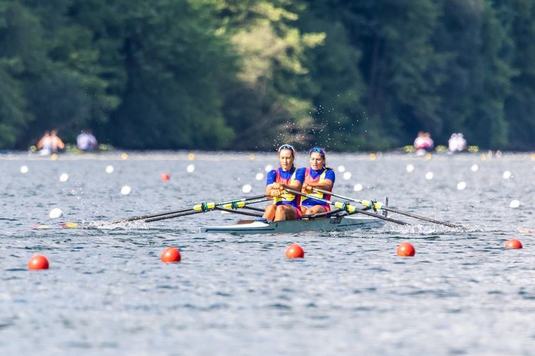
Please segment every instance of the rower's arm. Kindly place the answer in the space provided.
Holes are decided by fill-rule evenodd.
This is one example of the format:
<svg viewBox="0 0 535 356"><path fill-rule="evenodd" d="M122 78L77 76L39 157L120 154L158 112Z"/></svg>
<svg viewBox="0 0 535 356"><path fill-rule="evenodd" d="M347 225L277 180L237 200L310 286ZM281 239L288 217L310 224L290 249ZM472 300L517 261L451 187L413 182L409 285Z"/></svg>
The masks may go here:
<svg viewBox="0 0 535 356"><path fill-rule="evenodd" d="M308 183L306 184L310 186L319 189L331 191L334 183L333 182L333 181L329 179L325 179L324 181L320 182L314 182Z"/></svg>
<svg viewBox="0 0 535 356"><path fill-rule="evenodd" d="M276 171L272 170L268 174L267 173L265 194L270 197L280 196L280 187L279 189L280 184L275 181L276 179Z"/></svg>
<svg viewBox="0 0 535 356"><path fill-rule="evenodd" d="M280 184L285 188L287 188L300 191L302 186L302 182L298 181L300 180L296 180L294 181L293 181L289 184Z"/></svg>

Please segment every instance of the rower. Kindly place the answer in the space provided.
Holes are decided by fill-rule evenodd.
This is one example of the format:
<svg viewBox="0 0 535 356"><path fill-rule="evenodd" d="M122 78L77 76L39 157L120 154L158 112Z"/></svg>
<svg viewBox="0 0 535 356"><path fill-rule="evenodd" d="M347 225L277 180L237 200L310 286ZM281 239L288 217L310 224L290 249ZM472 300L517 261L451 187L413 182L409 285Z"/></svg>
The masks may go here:
<svg viewBox="0 0 535 356"><path fill-rule="evenodd" d="M305 177L302 189L303 193L307 194L311 198L302 198L301 205L301 211L303 215L312 215L320 213L331 211L330 205L324 201L326 200L330 200L331 196L320 192L314 191L313 188L318 188L327 191L332 191L333 186L335 179L335 175L334 171L326 166L326 162L325 151L319 147L314 147L309 151L310 163L310 167L306 168L305 173ZM313 197L325 200L323 201L314 199Z"/></svg>
<svg viewBox="0 0 535 356"><path fill-rule="evenodd" d="M278 151L280 166L277 170L272 170L267 174L266 187L266 195L273 198L273 204L266 207L264 217L268 221L296 220L301 218L301 211L299 208L300 197L283 190L288 188L300 191L304 180L305 168L296 169L294 165L295 155L295 148L287 143L279 147Z"/></svg>

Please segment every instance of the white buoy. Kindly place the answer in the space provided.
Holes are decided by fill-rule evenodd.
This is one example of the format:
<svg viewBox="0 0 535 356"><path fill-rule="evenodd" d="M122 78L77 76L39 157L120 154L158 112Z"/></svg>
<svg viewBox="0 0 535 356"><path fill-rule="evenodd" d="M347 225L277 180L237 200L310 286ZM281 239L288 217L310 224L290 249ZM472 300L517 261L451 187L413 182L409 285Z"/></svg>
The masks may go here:
<svg viewBox="0 0 535 356"><path fill-rule="evenodd" d="M56 219L61 217L63 214L62 210L59 208L52 208L49 213L49 217L52 219Z"/></svg>
<svg viewBox="0 0 535 356"><path fill-rule="evenodd" d="M363 190L363 188L362 184L356 184L355 183L354 188L353 190L356 192L359 192Z"/></svg>
<svg viewBox="0 0 535 356"><path fill-rule="evenodd" d="M69 179L69 175L66 173L62 173L59 178L59 181L62 182L67 182Z"/></svg>
<svg viewBox="0 0 535 356"><path fill-rule="evenodd" d="M105 172L108 174L110 174L114 172L114 167L111 165L107 165L105 168Z"/></svg>
<svg viewBox="0 0 535 356"><path fill-rule="evenodd" d="M126 195L130 194L132 189L131 188L130 186L126 185L125 185L121 187L121 193L122 195Z"/></svg>
<svg viewBox="0 0 535 356"><path fill-rule="evenodd" d="M193 173L195 170L195 166L194 164L190 164L186 167L186 171L189 173Z"/></svg>
<svg viewBox="0 0 535 356"><path fill-rule="evenodd" d="M407 164L406 166L406 170L408 173L412 173L413 172L415 168L413 164Z"/></svg>
<svg viewBox="0 0 535 356"><path fill-rule="evenodd" d="M273 170L273 166L270 164L269 164L265 166L265 172L271 172L269 171Z"/></svg>
<svg viewBox="0 0 535 356"><path fill-rule="evenodd" d="M259 181L263 179L264 178L264 174L260 172L256 174L255 179Z"/></svg>
<svg viewBox="0 0 535 356"><path fill-rule="evenodd" d="M351 172L344 172L343 177L344 180L349 180L351 178L352 174Z"/></svg>
<svg viewBox="0 0 535 356"><path fill-rule="evenodd" d="M346 171L346 169L344 165L340 165L337 167L338 171L338 172L342 173Z"/></svg>
<svg viewBox="0 0 535 356"><path fill-rule="evenodd" d="M520 205L520 201L515 199L511 201L509 205L511 209L512 208L518 208Z"/></svg>
<svg viewBox="0 0 535 356"><path fill-rule="evenodd" d="M457 189L460 190L464 190L466 187L466 182L462 181L461 181L457 183Z"/></svg>
<svg viewBox="0 0 535 356"><path fill-rule="evenodd" d="M21 174L25 174L29 172L29 170L28 166L24 165L20 167L20 172Z"/></svg>
<svg viewBox="0 0 535 356"><path fill-rule="evenodd" d="M471 169L472 172L477 172L479 170L479 166L477 164L473 164L470 169Z"/></svg>
<svg viewBox="0 0 535 356"><path fill-rule="evenodd" d="M503 179L507 179L506 180L511 178L512 177L512 173L510 171L506 170L507 171L504 171L502 175Z"/></svg>
<svg viewBox="0 0 535 356"><path fill-rule="evenodd" d="M250 184L246 184L242 186L242 192L245 193L250 193L252 189L252 186Z"/></svg>
<svg viewBox="0 0 535 356"><path fill-rule="evenodd" d="M434 177L434 173L429 171L429 173L428 171L425 175L425 179L428 180L432 180Z"/></svg>

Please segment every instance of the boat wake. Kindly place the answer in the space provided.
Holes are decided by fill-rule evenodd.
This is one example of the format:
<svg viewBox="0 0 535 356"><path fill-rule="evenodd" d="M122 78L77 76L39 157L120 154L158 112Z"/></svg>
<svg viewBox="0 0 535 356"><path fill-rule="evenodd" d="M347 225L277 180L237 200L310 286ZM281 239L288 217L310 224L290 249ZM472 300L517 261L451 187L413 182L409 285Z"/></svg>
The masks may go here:
<svg viewBox="0 0 535 356"><path fill-rule="evenodd" d="M148 224L143 222L135 221L137 222L121 222L91 221L83 224L83 228L86 229L109 230L131 230L133 229L140 230L138 229L145 230L150 228Z"/></svg>
<svg viewBox="0 0 535 356"><path fill-rule="evenodd" d="M439 235L443 234L454 235L459 235L463 234L477 232L481 232L485 230L478 226L475 225L471 226L465 226L462 228L454 228L445 226L437 225L419 224L402 226L398 225L387 224L384 228L384 231L388 233L396 233L412 235Z"/></svg>

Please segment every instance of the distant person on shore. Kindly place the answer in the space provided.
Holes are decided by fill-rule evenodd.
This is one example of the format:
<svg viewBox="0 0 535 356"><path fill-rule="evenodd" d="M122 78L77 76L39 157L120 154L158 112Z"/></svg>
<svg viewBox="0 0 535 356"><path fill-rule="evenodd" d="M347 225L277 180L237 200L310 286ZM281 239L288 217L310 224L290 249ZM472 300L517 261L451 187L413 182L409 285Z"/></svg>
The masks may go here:
<svg viewBox="0 0 535 356"><path fill-rule="evenodd" d="M63 142L57 135L57 130L54 129L50 131L46 131L42 137L36 145L40 155L49 155L53 153L57 153L58 151L62 150L66 147Z"/></svg>
<svg viewBox="0 0 535 356"><path fill-rule="evenodd" d="M414 142L414 148L416 149L416 153L420 155L433 150L434 146L434 143L429 132L419 131L417 137Z"/></svg>
<svg viewBox="0 0 535 356"><path fill-rule="evenodd" d="M77 146L79 150L86 152L95 151L98 147L98 143L95 137L90 130L82 130L80 134L77 137Z"/></svg>
<svg viewBox="0 0 535 356"><path fill-rule="evenodd" d="M65 146L64 142L61 139L57 134L57 131L58 130L54 129L50 131L51 147L51 151L52 153L56 153L61 150L64 150Z"/></svg>
<svg viewBox="0 0 535 356"><path fill-rule="evenodd" d="M49 131L45 131L45 132L38 142L37 142L36 146L39 151L40 156L41 155L47 155L51 154L52 150L52 140Z"/></svg>
<svg viewBox="0 0 535 356"><path fill-rule="evenodd" d="M450 138L449 137L448 144L449 152L452 153L461 152L465 150L467 146L467 142L462 133L453 133Z"/></svg>

